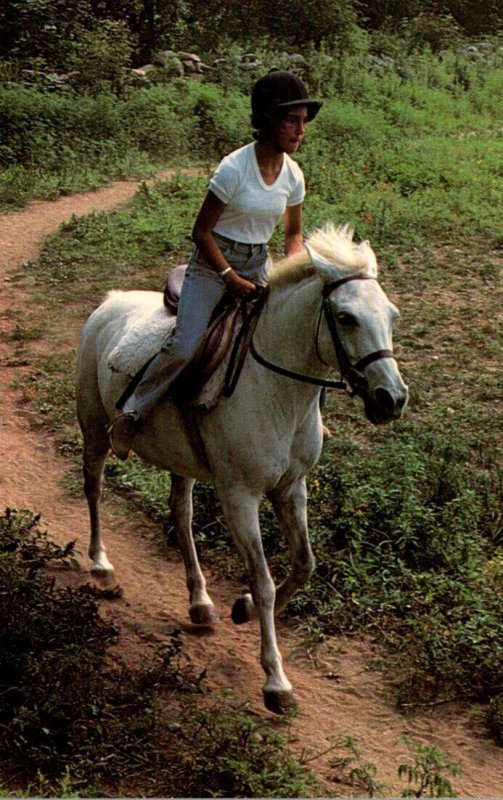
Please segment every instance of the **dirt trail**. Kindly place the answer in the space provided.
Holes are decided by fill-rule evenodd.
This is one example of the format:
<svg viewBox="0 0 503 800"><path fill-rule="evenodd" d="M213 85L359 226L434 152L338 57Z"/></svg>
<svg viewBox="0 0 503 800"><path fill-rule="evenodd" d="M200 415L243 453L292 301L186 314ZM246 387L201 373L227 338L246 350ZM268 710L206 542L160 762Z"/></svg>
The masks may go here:
<svg viewBox="0 0 503 800"><path fill-rule="evenodd" d="M406 758L406 749L396 741L405 733L418 740L435 745L462 768L462 777L452 781L459 795L467 797L503 797L503 752L477 730L466 705L455 703L429 708L408 718L397 713L381 675L368 667L375 650L371 641L333 639L311 655L291 628L280 622L277 629L287 672L293 684L302 714L291 725L292 745L298 751L308 747L326 748L328 737L342 733L358 738L364 759L378 765L378 779L389 785L391 793L398 793L397 765ZM109 556L114 563L125 594L123 600L103 602L104 612L114 617L122 629L122 649L132 659L143 659L145 647L166 640L175 627L184 628L184 649L196 666L207 669L208 684L214 691L231 690L232 699L245 705L261 717L275 721L263 708L261 701L262 672L258 662L259 637L256 625L232 626L229 610L236 588L222 583L210 574L208 583L222 621L215 631L202 636L191 629L187 615L187 600L182 562L176 552L166 561L155 541L158 531L141 514L125 515L121 501L111 498L104 505L104 527ZM0 340L0 507L25 508L42 513L43 524L60 543L76 537L83 569L69 580L86 582L88 527L87 511L84 501L69 499L60 487L66 466L56 454L49 436L32 430L19 408L19 394L10 386L13 379L26 368L12 361L14 344ZM0 217L0 331L13 331L18 312L26 311L23 281L15 278L25 260L35 258L44 239L72 215L113 208L130 199L139 185L133 182L121 182L100 191L68 197L52 202L35 202L22 211ZM341 787L331 782L330 754L311 764L325 782L326 795L342 794Z"/></svg>

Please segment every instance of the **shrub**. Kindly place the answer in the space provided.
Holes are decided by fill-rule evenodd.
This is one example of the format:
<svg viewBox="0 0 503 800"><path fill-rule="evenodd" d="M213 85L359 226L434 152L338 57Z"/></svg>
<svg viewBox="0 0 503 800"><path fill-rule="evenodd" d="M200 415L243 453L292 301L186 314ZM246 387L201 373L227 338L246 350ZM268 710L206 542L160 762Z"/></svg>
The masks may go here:
<svg viewBox="0 0 503 800"><path fill-rule="evenodd" d="M202 696L203 674L197 674L182 656L181 631L173 631L170 641L139 670L128 669L109 649L119 635L116 627L103 619L97 602L83 591L57 587L44 570L50 564L67 564L72 554L73 544L61 549L50 542L37 517L29 512L6 511L0 519L0 757L3 775L11 774L16 788L36 785L40 794L51 796L60 791L101 796L121 796L125 787L139 796L304 796L314 783L313 775L291 756L284 738L229 704L206 708Z"/></svg>
<svg viewBox="0 0 503 800"><path fill-rule="evenodd" d="M68 60L68 66L77 72L72 83L80 90L95 93L105 90L110 90L115 93L121 93L126 85L128 75L127 70L131 62L132 53L131 34L125 21L99 20L95 30L82 30L72 45L71 53Z"/></svg>

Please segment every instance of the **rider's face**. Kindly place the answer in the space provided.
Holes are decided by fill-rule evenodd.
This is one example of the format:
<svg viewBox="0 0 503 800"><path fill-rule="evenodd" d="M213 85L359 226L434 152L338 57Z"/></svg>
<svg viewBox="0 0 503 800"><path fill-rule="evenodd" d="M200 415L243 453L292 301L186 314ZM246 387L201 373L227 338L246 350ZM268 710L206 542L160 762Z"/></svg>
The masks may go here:
<svg viewBox="0 0 503 800"><path fill-rule="evenodd" d="M280 150L289 154L296 152L302 142L308 117L307 106L299 106L291 109L280 121L276 129L276 144Z"/></svg>

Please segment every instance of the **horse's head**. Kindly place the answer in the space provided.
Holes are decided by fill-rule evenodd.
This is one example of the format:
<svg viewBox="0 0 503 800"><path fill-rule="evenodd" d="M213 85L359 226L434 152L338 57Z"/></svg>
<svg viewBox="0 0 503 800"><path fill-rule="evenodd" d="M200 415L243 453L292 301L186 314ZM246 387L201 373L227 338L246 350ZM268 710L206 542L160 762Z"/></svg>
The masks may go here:
<svg viewBox="0 0 503 800"><path fill-rule="evenodd" d="M339 366L343 378L354 393L362 397L368 419L375 424L382 424L400 417L408 399L408 390L400 374L392 349L392 330L394 321L399 315L397 308L390 302L377 280L377 264L375 255L367 241L358 245L353 242L350 228L336 228L329 225L311 235L306 244L313 268L323 283L323 309L326 325L319 326L318 353L322 361L328 365Z"/></svg>

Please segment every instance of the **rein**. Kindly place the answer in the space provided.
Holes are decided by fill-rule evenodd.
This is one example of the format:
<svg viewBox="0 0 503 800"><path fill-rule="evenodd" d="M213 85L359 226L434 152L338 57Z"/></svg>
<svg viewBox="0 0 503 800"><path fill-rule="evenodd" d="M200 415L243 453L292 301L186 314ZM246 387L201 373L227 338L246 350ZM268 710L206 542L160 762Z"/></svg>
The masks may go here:
<svg viewBox="0 0 503 800"><path fill-rule="evenodd" d="M284 368L269 361L258 353L253 342L253 330L249 338L248 348L253 357L259 364L276 373L298 381L328 388L340 389L348 391L348 383L351 390L351 396L363 394L369 385L363 371L367 366L377 360L384 358L394 358L393 351L386 349L374 351L361 358L356 364L352 364L347 354L340 338L329 297L332 292L347 282L355 280L377 280L371 276L360 274L347 276L324 286L322 295L323 299L317 327L316 344L317 355L324 364L319 352L318 340L322 314L324 313L338 361L341 373L341 379L337 381L318 378L306 375Z"/></svg>

